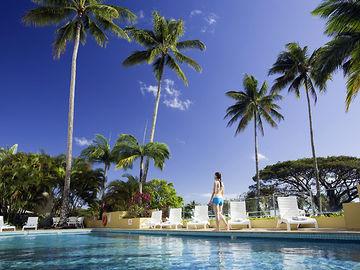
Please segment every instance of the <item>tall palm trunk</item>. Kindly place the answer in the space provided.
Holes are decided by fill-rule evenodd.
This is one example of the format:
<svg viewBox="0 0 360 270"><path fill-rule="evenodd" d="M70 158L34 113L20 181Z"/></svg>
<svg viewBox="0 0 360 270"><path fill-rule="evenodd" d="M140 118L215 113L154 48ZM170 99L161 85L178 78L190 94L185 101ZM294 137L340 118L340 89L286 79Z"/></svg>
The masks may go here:
<svg viewBox="0 0 360 270"><path fill-rule="evenodd" d="M152 125L151 129L150 138L150 142L153 142L154 140L156 124L157 120L158 110L160 100L161 92L161 84L162 80L160 79L158 82L158 86L156 98L155 105L153 113Z"/></svg>
<svg viewBox="0 0 360 270"><path fill-rule="evenodd" d="M107 175L109 168L109 167L105 162L104 169L104 184L101 188L100 193L98 199L99 197L100 204L99 217L97 218L101 219L106 209L105 208L105 201L104 201L106 185L107 181Z"/></svg>
<svg viewBox="0 0 360 270"><path fill-rule="evenodd" d="M144 173L144 157L141 157L140 160L140 169L139 184L139 193L142 194L143 190L143 183L144 179L143 181Z"/></svg>
<svg viewBox="0 0 360 270"><path fill-rule="evenodd" d="M64 187L63 194L61 210L60 215L60 221L59 223L61 227L66 224L66 219L69 213L69 203L70 187L70 183L72 163L72 155L73 133L74 109L75 86L76 76L76 70L77 58L80 40L81 24L77 22L76 35L74 45L72 60L71 71L70 91L69 100L68 125L67 144L66 163L66 167Z"/></svg>
<svg viewBox="0 0 360 270"><path fill-rule="evenodd" d="M150 142L153 142L154 140L156 124L157 120L158 110L160 100L161 92L161 87L162 77L163 69L162 71L161 69L160 74L158 81L158 87L157 92L154 109L153 114L152 124L150 136ZM147 158L146 161L143 178L144 182L146 182L149 166L149 158Z"/></svg>
<svg viewBox="0 0 360 270"><path fill-rule="evenodd" d="M254 116L254 136L255 152L255 156L256 174L256 181L257 189L256 193L257 199L257 207L259 212L260 210L260 203L259 199L260 195L260 188L259 169L258 152L258 148L257 129L257 124L256 119L257 121L257 115L255 111Z"/></svg>
<svg viewBox="0 0 360 270"><path fill-rule="evenodd" d="M101 192L100 196L101 200L104 198L106 186L107 181L107 177L108 171L110 168L110 166L109 165L105 163L104 168L104 183L102 187L101 188Z"/></svg>
<svg viewBox="0 0 360 270"><path fill-rule="evenodd" d="M317 195L316 195L318 202L320 215L322 212L321 194L320 191L320 185L319 180L320 182L319 172L316 154L315 147L313 130L312 117L311 107L309 94L307 86L305 85L306 94L307 100L308 109L309 125L310 131L311 145L313 160L315 172L316 187L317 191Z"/></svg>

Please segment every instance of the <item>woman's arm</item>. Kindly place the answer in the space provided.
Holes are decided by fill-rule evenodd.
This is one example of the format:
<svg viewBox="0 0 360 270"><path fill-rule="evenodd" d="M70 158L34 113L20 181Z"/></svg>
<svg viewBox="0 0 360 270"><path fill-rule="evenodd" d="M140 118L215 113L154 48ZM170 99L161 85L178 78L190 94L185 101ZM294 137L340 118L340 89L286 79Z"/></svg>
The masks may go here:
<svg viewBox="0 0 360 270"><path fill-rule="evenodd" d="M212 203L213 198L215 193L216 185L216 183L214 182L212 194L208 204L209 205L213 204Z"/></svg>

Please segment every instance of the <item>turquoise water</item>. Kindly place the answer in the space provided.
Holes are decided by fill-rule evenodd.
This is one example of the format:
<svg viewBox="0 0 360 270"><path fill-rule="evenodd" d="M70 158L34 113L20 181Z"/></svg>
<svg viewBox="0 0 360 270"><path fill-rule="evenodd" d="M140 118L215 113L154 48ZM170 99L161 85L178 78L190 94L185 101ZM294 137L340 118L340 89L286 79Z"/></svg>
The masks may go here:
<svg viewBox="0 0 360 270"><path fill-rule="evenodd" d="M0 237L0 269L117 269L254 269L289 269L293 270L302 269L360 269L360 244L293 241L249 239L238 240L207 238L173 237L126 235L111 233L93 233L77 235L39 235Z"/></svg>

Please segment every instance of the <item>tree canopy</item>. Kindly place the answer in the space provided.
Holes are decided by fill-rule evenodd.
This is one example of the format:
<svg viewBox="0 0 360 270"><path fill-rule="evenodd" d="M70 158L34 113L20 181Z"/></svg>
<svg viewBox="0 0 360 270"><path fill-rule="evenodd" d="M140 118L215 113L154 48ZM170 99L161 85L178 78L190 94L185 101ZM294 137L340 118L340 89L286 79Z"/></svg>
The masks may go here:
<svg viewBox="0 0 360 270"><path fill-rule="evenodd" d="M360 159L355 157L341 156L333 156L325 158L321 156L318 160L320 178L319 180L323 196L325 196L327 204L327 209L332 211L342 209L341 204L352 201L357 195L357 190L356 186L360 183ZM313 189L315 173L313 169L313 161L309 158L282 162L267 166L260 172L260 178L265 185L272 185L276 188L278 192L286 194L293 194L302 197L306 196Z"/></svg>
<svg viewBox="0 0 360 270"><path fill-rule="evenodd" d="M5 219L13 223L22 225L20 220L26 213L31 212L39 215L46 214L54 214L58 213L61 202L61 196L64 183L63 180L65 173L65 156L52 157L42 153L40 154L19 152L15 154L9 155L0 160L0 215L5 216ZM102 169L93 170L89 163L81 159L75 159L72 171L72 176L73 180L70 187L70 203L71 211L93 203L96 199L98 191L104 180Z"/></svg>

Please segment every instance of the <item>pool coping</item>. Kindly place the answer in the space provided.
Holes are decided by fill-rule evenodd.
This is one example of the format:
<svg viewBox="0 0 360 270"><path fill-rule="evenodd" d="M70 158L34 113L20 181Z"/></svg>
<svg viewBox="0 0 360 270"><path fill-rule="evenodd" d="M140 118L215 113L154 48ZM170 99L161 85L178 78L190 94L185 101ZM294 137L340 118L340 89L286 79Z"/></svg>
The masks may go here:
<svg viewBox="0 0 360 270"><path fill-rule="evenodd" d="M49 229L41 230L43 229L37 230L15 231L4 231L0 232L0 237L7 236L16 236L35 235L52 235L71 234L85 234L90 233L94 230L92 229L89 228L85 229Z"/></svg>
<svg viewBox="0 0 360 270"><path fill-rule="evenodd" d="M136 235L174 236L193 237L201 237L206 238L210 237L215 238L229 238L233 240L242 238L267 239L311 240L322 241L330 241L353 242L360 243L360 231L345 231L323 230L303 230L291 231L271 230L251 229L247 229L231 231L194 230L190 230L180 229L176 230L168 229L164 230L158 229L129 229L107 228L88 228L84 229L58 229L44 230L10 231L4 231L0 233L0 237L15 236L42 235L80 234L99 233L103 232Z"/></svg>
<svg viewBox="0 0 360 270"><path fill-rule="evenodd" d="M320 240L341 241L348 242L348 241L360 243L360 231L276 231L260 230L222 231L196 230L171 230L149 229L131 230L127 229L105 228L94 228L91 232L105 232L126 234L139 235L147 235L170 236L178 236L201 237L228 238L232 239L232 240L244 238L255 238L262 239L260 238L275 239L287 239L310 240Z"/></svg>

